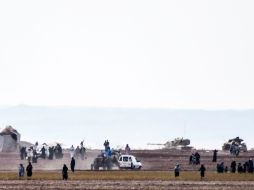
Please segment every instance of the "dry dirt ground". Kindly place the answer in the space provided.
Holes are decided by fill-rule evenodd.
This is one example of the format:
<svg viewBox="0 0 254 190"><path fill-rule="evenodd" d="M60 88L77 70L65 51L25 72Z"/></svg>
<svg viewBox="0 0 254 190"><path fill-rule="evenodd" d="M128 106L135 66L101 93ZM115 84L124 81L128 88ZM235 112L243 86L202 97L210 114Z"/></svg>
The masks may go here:
<svg viewBox="0 0 254 190"><path fill-rule="evenodd" d="M77 180L62 181L61 179L57 180L53 180L50 178L46 180L16 180L16 178L5 180L5 178L0 179L0 189L18 189L22 190L29 189L38 189L43 190L49 189L53 190L64 189L85 189L120 190L135 189L139 190L152 189L156 190L159 189L163 190L166 189L183 189L222 190L247 190L254 189L254 180L249 175L250 179L245 179L245 177L235 179L231 181L227 179L223 180L217 179L208 181L184 180L162 180L154 178L150 178L147 180L139 180L139 178L135 178L131 180L107 179L102 180L98 179L86 180L86 178L82 180L77 179ZM136 150L131 153L143 162L143 171L169 171L172 173L175 163L180 163L183 171L193 171L197 172L199 166L189 165L189 155L193 152L189 151L169 150ZM16 176L19 164L22 163L26 166L28 161L24 160L20 160L18 153L0 153L0 170L2 174L6 172L14 172ZM39 159L37 164L33 164L35 174L38 171L60 171L64 163L69 167L70 160L70 156L68 152L65 152L63 159L55 160L47 160ZM223 162L228 166L232 160L235 160L242 163L246 161L250 158L254 158L254 152L243 153L237 158L226 152L218 152L218 163ZM100 152L99 150L88 150L85 160L76 159L76 165L78 170L90 170L90 166L93 160ZM200 150L201 158L201 163L206 164L207 170L212 172L216 170L216 163L212 163L212 151Z"/></svg>
<svg viewBox="0 0 254 190"><path fill-rule="evenodd" d="M189 165L189 157L193 151L167 150L134 150L130 153L138 158L142 162L143 166L142 170L163 171L173 170L176 163L179 163L183 171L194 171L198 170L199 166ZM66 150L63 159L53 160L44 159L39 158L37 163L33 165L35 170L58 170L62 168L63 164L69 164L71 160L69 152ZM20 160L19 153L0 153L0 171L7 170L7 171L16 170L19 164L27 165L27 160ZM243 163L242 164L251 158L254 158L254 151L250 151L246 153L241 153L239 157L232 156L228 152L224 152L220 151L218 154L218 158L217 163L224 162L225 166L229 166L232 160L234 160L238 163L239 162ZM101 152L98 150L88 150L86 154L86 160L76 159L76 168L79 170L90 170L93 159ZM208 171L216 171L216 163L212 162L213 151L198 150L201 156L201 163L205 165Z"/></svg>
<svg viewBox="0 0 254 190"><path fill-rule="evenodd" d="M71 181L49 180L45 181L31 180L14 180L10 181L0 181L0 189L17 190L31 189L34 190L78 190L76 189L83 190L132 190L130 189L140 190L187 190L185 189L192 190L249 190L254 189L254 182L241 182L237 181L233 182L222 182L216 181L210 182L182 181L114 181L110 180L97 181L99 180L91 181L92 180L87 181L81 180L83 181Z"/></svg>

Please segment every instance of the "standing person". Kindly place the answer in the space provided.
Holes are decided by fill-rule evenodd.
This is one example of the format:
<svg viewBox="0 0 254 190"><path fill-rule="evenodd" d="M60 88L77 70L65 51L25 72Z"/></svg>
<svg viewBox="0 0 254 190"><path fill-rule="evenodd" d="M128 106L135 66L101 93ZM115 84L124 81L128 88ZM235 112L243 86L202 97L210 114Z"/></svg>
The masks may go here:
<svg viewBox="0 0 254 190"><path fill-rule="evenodd" d="M175 178L179 177L180 173L180 165L178 164L177 163L174 169Z"/></svg>
<svg viewBox="0 0 254 190"><path fill-rule="evenodd" d="M54 147L50 147L48 148L49 150L49 154L48 158L49 160L53 160L54 154Z"/></svg>
<svg viewBox="0 0 254 190"><path fill-rule="evenodd" d="M202 181L205 176L205 173L206 169L204 165L202 164L199 170L200 172L201 179Z"/></svg>
<svg viewBox="0 0 254 190"><path fill-rule="evenodd" d="M128 144L126 144L125 150L125 154L130 154L130 148Z"/></svg>
<svg viewBox="0 0 254 190"><path fill-rule="evenodd" d="M67 168L66 164L63 165L62 174L63 180L67 180L68 178L68 166Z"/></svg>
<svg viewBox="0 0 254 190"><path fill-rule="evenodd" d="M44 160L46 157L46 150L44 146L41 148L41 156Z"/></svg>
<svg viewBox="0 0 254 190"><path fill-rule="evenodd" d="M228 171L228 166L225 166L224 173L227 173Z"/></svg>
<svg viewBox="0 0 254 190"><path fill-rule="evenodd" d="M253 173L254 169L253 160L251 159L249 159L248 164L248 171L249 173Z"/></svg>
<svg viewBox="0 0 254 190"><path fill-rule="evenodd" d="M237 171L238 173L242 173L243 172L243 168L241 164L242 163L238 163Z"/></svg>
<svg viewBox="0 0 254 190"><path fill-rule="evenodd" d="M32 171L33 167L30 161L26 169L27 175L27 177L32 177Z"/></svg>
<svg viewBox="0 0 254 190"><path fill-rule="evenodd" d="M245 162L243 165L243 171L245 174L248 170L248 162Z"/></svg>
<svg viewBox="0 0 254 190"><path fill-rule="evenodd" d="M25 170L23 164L20 164L19 167L19 177L24 177Z"/></svg>
<svg viewBox="0 0 254 190"><path fill-rule="evenodd" d="M213 158L212 162L217 162L217 154L218 150L215 149L213 152Z"/></svg>
<svg viewBox="0 0 254 190"><path fill-rule="evenodd" d="M74 157L72 157L70 165L71 167L71 171L74 172L75 166L75 161Z"/></svg>
<svg viewBox="0 0 254 190"><path fill-rule="evenodd" d="M236 171L236 163L237 162L233 161L231 163L231 173L235 173Z"/></svg>
<svg viewBox="0 0 254 190"><path fill-rule="evenodd" d="M196 161L196 165L199 165L200 163L200 159L201 157L199 153L197 151L195 154Z"/></svg>

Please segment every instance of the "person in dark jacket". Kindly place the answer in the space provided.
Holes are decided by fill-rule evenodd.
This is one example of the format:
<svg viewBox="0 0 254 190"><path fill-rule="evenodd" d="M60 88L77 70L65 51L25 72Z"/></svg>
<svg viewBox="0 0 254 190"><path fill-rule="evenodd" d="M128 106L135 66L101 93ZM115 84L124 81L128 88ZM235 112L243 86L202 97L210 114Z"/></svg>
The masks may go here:
<svg viewBox="0 0 254 190"><path fill-rule="evenodd" d="M67 180L68 178L68 166L67 168L66 164L63 165L62 174L63 180Z"/></svg>
<svg viewBox="0 0 254 190"><path fill-rule="evenodd" d="M201 179L202 181L205 176L205 173L206 169L204 165L202 164L199 170L200 172Z"/></svg>
<svg viewBox="0 0 254 190"><path fill-rule="evenodd" d="M32 171L33 167L30 161L26 169L27 175L27 177L32 177Z"/></svg>
<svg viewBox="0 0 254 190"><path fill-rule="evenodd" d="M248 161L244 163L243 166L243 171L245 174L248 170Z"/></svg>
<svg viewBox="0 0 254 190"><path fill-rule="evenodd" d="M239 173L243 173L243 167L240 162L239 164L238 162L237 172Z"/></svg>
<svg viewBox="0 0 254 190"><path fill-rule="evenodd" d="M53 160L54 154L54 148L53 147L49 147L49 154L48 159Z"/></svg>
<svg viewBox="0 0 254 190"><path fill-rule="evenodd" d="M224 173L228 173L228 168L229 167L225 166L224 171Z"/></svg>
<svg viewBox="0 0 254 190"><path fill-rule="evenodd" d="M197 152L195 153L196 163L194 164L199 165L200 163L200 159L201 157L199 153Z"/></svg>
<svg viewBox="0 0 254 190"><path fill-rule="evenodd" d="M175 178L179 177L180 173L180 165L178 164L177 163L174 169Z"/></svg>
<svg viewBox="0 0 254 190"><path fill-rule="evenodd" d="M213 152L213 158L212 162L217 162L217 154L218 150L215 149Z"/></svg>
<svg viewBox="0 0 254 190"><path fill-rule="evenodd" d="M249 173L253 173L254 170L253 161L252 159L249 159L248 164L248 171Z"/></svg>
<svg viewBox="0 0 254 190"><path fill-rule="evenodd" d="M70 164L71 168L71 171L74 172L75 168L75 160L73 156Z"/></svg>
<svg viewBox="0 0 254 190"><path fill-rule="evenodd" d="M46 157L46 150L44 146L41 148L41 156L44 160Z"/></svg>
<svg viewBox="0 0 254 190"><path fill-rule="evenodd" d="M233 161L231 163L231 173L235 173L236 171L236 163L237 162Z"/></svg>

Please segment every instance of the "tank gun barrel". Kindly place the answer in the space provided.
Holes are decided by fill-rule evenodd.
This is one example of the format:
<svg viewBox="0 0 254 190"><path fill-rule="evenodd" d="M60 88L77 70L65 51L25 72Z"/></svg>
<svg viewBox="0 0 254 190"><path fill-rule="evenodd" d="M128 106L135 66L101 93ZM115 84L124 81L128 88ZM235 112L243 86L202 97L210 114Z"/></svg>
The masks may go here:
<svg viewBox="0 0 254 190"><path fill-rule="evenodd" d="M167 144L155 143L149 143L146 145L164 145L165 146Z"/></svg>

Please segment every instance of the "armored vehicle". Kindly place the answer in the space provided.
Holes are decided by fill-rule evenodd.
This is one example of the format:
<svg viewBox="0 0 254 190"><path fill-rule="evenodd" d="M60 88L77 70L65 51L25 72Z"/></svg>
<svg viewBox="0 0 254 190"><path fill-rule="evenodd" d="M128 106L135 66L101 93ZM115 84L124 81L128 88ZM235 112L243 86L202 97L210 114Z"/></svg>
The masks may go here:
<svg viewBox="0 0 254 190"><path fill-rule="evenodd" d="M175 139L171 141L167 141L167 142L163 144L157 143L148 143L148 145L158 145L163 146L164 149L179 149L183 150L185 149L189 150L187 149L191 149L194 147L189 146L190 144L190 139L179 138L175 138Z"/></svg>
<svg viewBox="0 0 254 190"><path fill-rule="evenodd" d="M240 137L235 137L237 138L229 139L228 142L224 143L222 147L222 150L226 151L230 151L231 154L238 156L241 151L246 152L247 150L247 145L244 143L242 142L245 140L238 138Z"/></svg>

